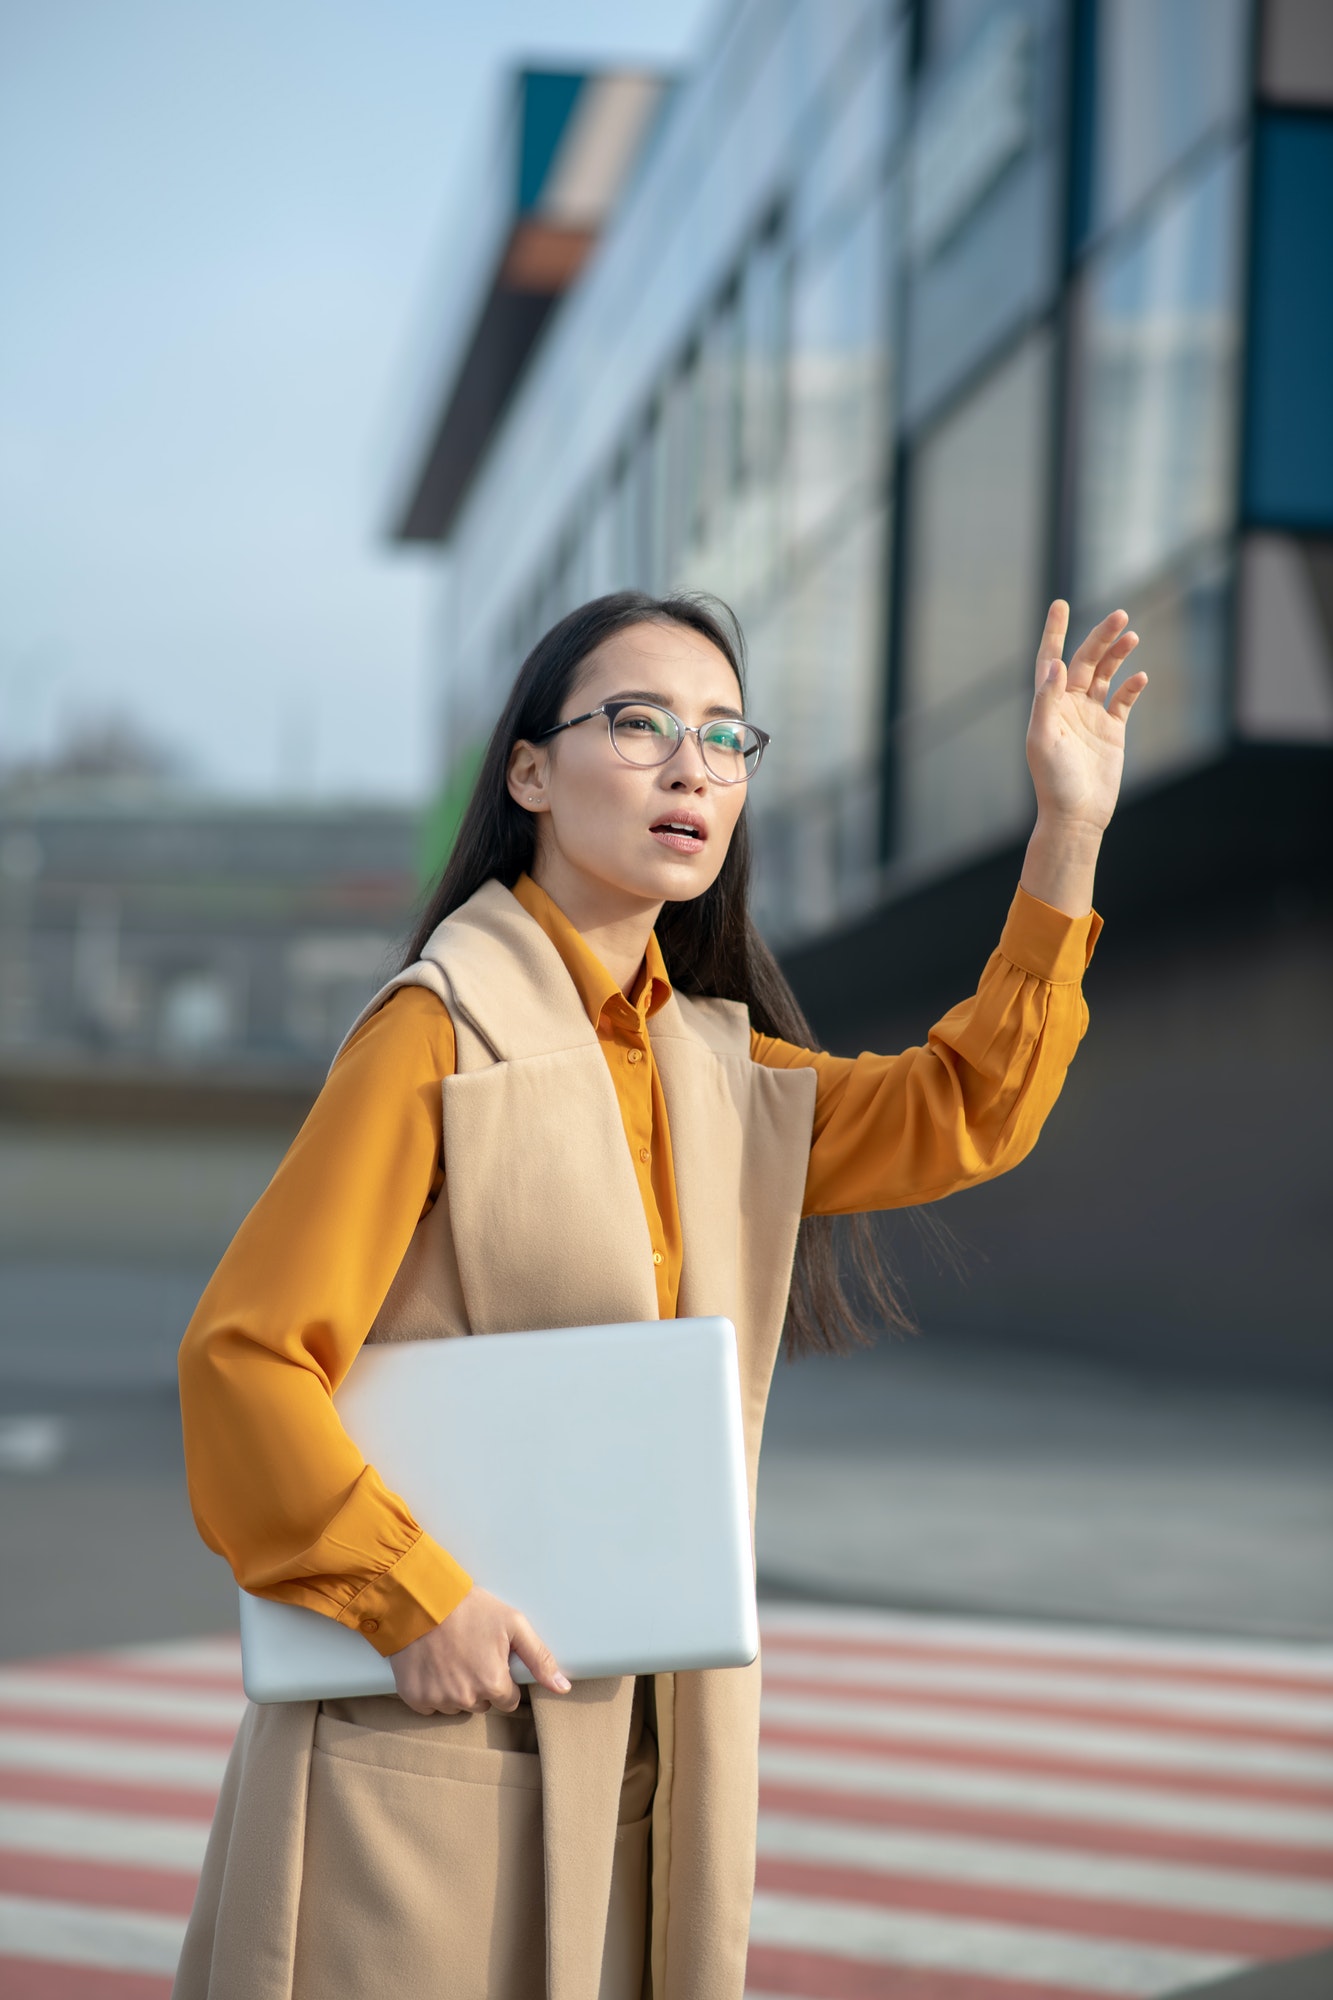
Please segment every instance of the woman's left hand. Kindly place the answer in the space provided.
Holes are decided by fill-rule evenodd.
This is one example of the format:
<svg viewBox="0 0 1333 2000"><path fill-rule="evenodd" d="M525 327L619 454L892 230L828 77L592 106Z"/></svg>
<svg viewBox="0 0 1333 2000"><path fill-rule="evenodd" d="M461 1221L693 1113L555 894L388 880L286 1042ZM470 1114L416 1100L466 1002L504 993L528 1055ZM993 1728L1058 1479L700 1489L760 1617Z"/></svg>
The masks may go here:
<svg viewBox="0 0 1333 2000"><path fill-rule="evenodd" d="M1099 837L1109 822L1117 800L1123 766L1126 719L1148 681L1145 673L1130 674L1110 695L1111 680L1139 642L1124 611L1116 610L1093 629L1065 667L1062 656L1069 620L1069 605L1059 598L1050 606L1038 653L1035 695L1026 740L1027 757L1037 796L1038 820Z"/></svg>

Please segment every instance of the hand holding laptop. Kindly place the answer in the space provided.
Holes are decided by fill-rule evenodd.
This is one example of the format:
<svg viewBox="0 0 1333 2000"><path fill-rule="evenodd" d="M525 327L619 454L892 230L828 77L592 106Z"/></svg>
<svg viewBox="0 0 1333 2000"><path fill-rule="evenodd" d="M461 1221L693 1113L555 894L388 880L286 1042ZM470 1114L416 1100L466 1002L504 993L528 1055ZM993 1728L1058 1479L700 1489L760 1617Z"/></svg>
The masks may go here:
<svg viewBox="0 0 1333 2000"><path fill-rule="evenodd" d="M510 1674L510 1654L516 1654L539 1684L562 1694L572 1685L524 1615L476 1584L443 1622L389 1658L398 1693L408 1707L420 1714L500 1711L511 1712L519 1705L520 1689Z"/></svg>
<svg viewBox="0 0 1333 2000"><path fill-rule="evenodd" d="M242 1662L246 1692L255 1701L308 1701L394 1694L422 1714L515 1707L515 1685L534 1681L557 1692L561 1668L571 1681L747 1665L758 1656L758 1633L736 1332L725 1317L699 1317L366 1345L334 1396L348 1433L390 1486L409 1498L415 1518L479 1581L439 1626L393 1654L381 1655L361 1631L309 1607L241 1593Z"/></svg>

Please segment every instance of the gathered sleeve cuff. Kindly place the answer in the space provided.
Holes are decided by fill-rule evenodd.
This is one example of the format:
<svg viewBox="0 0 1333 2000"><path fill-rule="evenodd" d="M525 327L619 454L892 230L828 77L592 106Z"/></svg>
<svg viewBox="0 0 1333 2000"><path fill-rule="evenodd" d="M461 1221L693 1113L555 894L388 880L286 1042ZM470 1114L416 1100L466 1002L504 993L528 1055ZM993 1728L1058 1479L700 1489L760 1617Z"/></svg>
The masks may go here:
<svg viewBox="0 0 1333 2000"><path fill-rule="evenodd" d="M432 1538L423 1532L395 1563L363 1586L339 1613L339 1621L360 1630L381 1654L391 1655L435 1628L456 1608L472 1587L472 1577Z"/></svg>
<svg viewBox="0 0 1333 2000"><path fill-rule="evenodd" d="M932 1026L925 1044L891 1056L866 1052L852 1059L804 1049L754 1034L752 1058L773 1067L813 1067L817 1077L816 1107L803 1213L836 1215L922 1204L986 1180L1014 1166L1030 1151L1059 1092L1088 1020L1080 983L1102 925L1095 911L1074 919L1018 888L999 942L984 969L977 991Z"/></svg>
<svg viewBox="0 0 1333 2000"><path fill-rule="evenodd" d="M1095 909L1080 917L1072 917L1029 894L1020 886L1015 893L997 949L1015 968L1049 984L1079 984L1090 960L1102 928L1102 919Z"/></svg>

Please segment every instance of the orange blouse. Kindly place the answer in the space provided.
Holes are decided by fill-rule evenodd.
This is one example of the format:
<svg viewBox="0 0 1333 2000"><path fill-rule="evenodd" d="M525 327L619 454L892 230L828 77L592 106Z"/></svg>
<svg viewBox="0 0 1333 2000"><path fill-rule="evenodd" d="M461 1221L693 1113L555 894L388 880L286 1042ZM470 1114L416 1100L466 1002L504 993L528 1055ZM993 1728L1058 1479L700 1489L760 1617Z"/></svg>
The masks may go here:
<svg viewBox="0 0 1333 2000"><path fill-rule="evenodd" d="M426 988L402 987L349 1040L273 1180L239 1228L193 1315L180 1350L181 1400L190 1498L199 1532L248 1590L305 1605L366 1631L382 1654L392 1654L442 1621L471 1587L471 1579L366 1462L339 1423L331 1398L367 1335L416 1226L443 1183L441 1081L455 1070L455 1038L448 1012ZM1096 913L1073 919L1019 890L976 993L932 1027L925 1045L893 1056L839 1058L752 1033L752 1059L767 1066L815 1068L817 1097L803 1212L848 1213L920 1204L996 1176L1027 1155L1058 1092L1088 1019L1079 984L1101 926ZM672 988L654 935L632 997L627 997L552 900L525 875L513 893L557 947L596 1029L614 1082L648 1223L661 1315L674 1315L683 1258L667 1114L647 1025Z"/></svg>

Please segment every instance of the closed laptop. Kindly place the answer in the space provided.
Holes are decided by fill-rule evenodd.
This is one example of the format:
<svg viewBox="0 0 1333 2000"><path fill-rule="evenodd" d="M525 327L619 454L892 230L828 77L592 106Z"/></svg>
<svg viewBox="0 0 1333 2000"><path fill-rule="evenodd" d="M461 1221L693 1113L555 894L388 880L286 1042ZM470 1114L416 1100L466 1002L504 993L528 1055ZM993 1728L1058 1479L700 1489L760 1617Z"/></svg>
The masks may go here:
<svg viewBox="0 0 1333 2000"><path fill-rule="evenodd" d="M571 1679L749 1664L759 1648L735 1330L724 1318L698 1317L363 1347L333 1399L346 1431L422 1525L486 1588L524 1613ZM241 1592L241 1636L245 1692L257 1702L394 1693L393 1669L358 1631L320 1613ZM511 1655L513 1678L530 1682L529 1671Z"/></svg>

